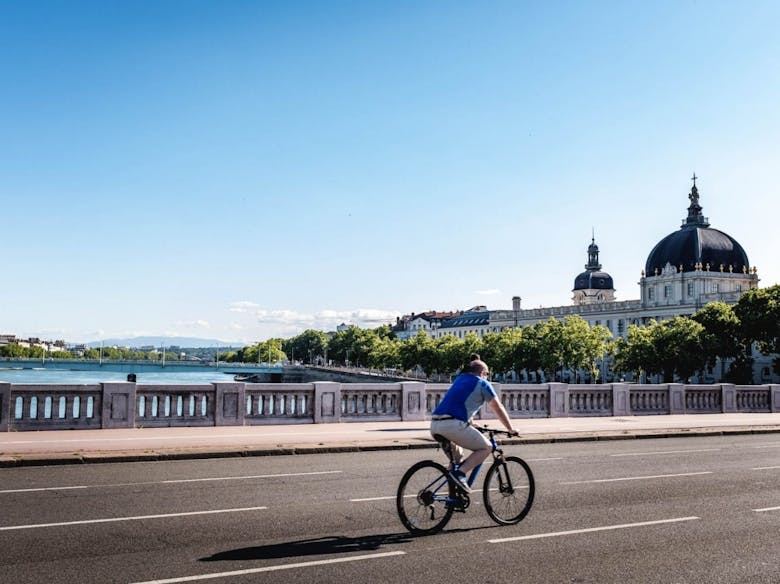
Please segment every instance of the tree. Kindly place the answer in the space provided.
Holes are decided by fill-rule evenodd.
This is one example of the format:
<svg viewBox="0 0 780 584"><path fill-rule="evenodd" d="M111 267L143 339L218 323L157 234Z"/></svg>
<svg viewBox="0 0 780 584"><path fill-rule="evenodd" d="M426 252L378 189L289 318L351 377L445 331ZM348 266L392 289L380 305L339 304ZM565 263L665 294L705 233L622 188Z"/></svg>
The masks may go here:
<svg viewBox="0 0 780 584"><path fill-rule="evenodd" d="M302 333L283 342L283 351L292 359L296 358L305 362L312 364L317 357L324 357L328 344L328 337L326 333L312 329L308 329Z"/></svg>
<svg viewBox="0 0 780 584"><path fill-rule="evenodd" d="M734 308L734 312L741 324L742 336L746 343L755 341L759 350L766 355L780 353L780 284L761 289L751 289L742 295Z"/></svg>
<svg viewBox="0 0 780 584"><path fill-rule="evenodd" d="M405 340L401 344L399 348L399 355L402 367L406 370L411 370L418 366L422 367L427 373L431 364L431 354L433 351L433 342L427 334L421 329L416 335Z"/></svg>
<svg viewBox="0 0 780 584"><path fill-rule="evenodd" d="M741 324L732 307L724 302L711 302L691 316L692 320L702 325L704 329L702 336L701 343L706 367L713 368L719 358L723 366L724 359L735 358L740 352L744 352L744 344L741 337Z"/></svg>
<svg viewBox="0 0 780 584"><path fill-rule="evenodd" d="M616 352L613 366L616 371L624 373L633 372L639 379L643 371L651 374L655 373L655 365L657 360L649 326L642 327L629 324L625 338L619 338L616 342Z"/></svg>

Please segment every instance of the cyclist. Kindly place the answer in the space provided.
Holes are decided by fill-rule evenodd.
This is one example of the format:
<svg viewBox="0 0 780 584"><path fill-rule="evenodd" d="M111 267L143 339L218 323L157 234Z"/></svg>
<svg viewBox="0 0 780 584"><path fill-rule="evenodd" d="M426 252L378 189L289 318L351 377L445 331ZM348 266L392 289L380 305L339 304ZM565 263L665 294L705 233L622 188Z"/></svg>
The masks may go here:
<svg viewBox="0 0 780 584"><path fill-rule="evenodd" d="M453 382L442 400L433 412L430 430L433 436L440 435L450 440L452 444L452 456L455 467L450 469L450 476L465 493L472 492L466 481L466 474L481 463L490 455L491 445L487 438L471 425L471 420L483 403L487 403L510 433L517 434L507 413L488 379L489 369L486 363L481 360L479 355L473 354L468 364ZM473 452L463 461L464 448Z"/></svg>

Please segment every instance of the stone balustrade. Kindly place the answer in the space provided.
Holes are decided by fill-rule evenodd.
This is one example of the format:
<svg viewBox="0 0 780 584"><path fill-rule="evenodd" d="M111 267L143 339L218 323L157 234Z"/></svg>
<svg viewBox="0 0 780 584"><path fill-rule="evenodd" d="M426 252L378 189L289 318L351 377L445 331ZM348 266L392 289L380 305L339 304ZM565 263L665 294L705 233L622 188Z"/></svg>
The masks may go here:
<svg viewBox="0 0 780 584"><path fill-rule="evenodd" d="M426 421L446 392L448 385L417 382L383 383L341 383L324 381L298 384L256 383L224 383L181 385L153 385L119 382L84 385L0 383L0 431L195 426L246 425L380 421ZM740 386L729 384L697 385L670 384L650 385L620 383L612 384L576 385L551 383L547 384L494 384L511 418L649 415L751 412L780 412L780 385ZM478 414L478 419L494 419L494 413L485 406Z"/></svg>

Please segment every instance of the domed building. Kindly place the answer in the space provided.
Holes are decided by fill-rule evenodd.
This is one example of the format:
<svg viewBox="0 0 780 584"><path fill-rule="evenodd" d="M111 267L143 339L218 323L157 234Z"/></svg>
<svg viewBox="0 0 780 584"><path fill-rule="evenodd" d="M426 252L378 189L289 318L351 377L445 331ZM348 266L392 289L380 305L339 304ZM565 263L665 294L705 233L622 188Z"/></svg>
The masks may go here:
<svg viewBox="0 0 780 584"><path fill-rule="evenodd" d="M481 311L479 325L462 327L455 331L445 320L436 335L455 334L462 337L471 332L481 336L487 332L498 332L506 328L531 325L551 318L562 319L569 315L579 315L591 325L605 326L615 338L626 336L629 325L646 325L652 320L663 321L677 316L693 314L709 302L718 301L734 304L745 291L758 287L759 280L756 268L750 265L746 252L732 236L712 227L702 212L695 174L689 197L688 213L680 228L661 239L651 250L641 271L639 300L616 301L613 278L602 269L594 234L588 250L588 261L583 272L575 276L571 305L522 309L519 295L512 298L512 310ZM771 357L756 354L754 382L759 383L774 383L778 380L771 367ZM715 382L719 373L715 371L698 382Z"/></svg>
<svg viewBox="0 0 780 584"><path fill-rule="evenodd" d="M736 302L742 293L758 286L758 278L755 267L751 269L747 255L742 247L734 238L719 230L711 228L707 218L703 216L694 174L687 219L683 220L681 228L665 237L653 248L648 257L640 281L641 301L644 308L654 308L668 306L690 306L697 310L712 301Z"/></svg>
<svg viewBox="0 0 780 584"><path fill-rule="evenodd" d="M572 299L575 305L589 304L602 302L615 301L615 291L612 277L607 273L603 271L599 259L599 249L595 242L595 235L593 235L591 244L588 248L588 262L585 266L586 271L579 274L575 279Z"/></svg>

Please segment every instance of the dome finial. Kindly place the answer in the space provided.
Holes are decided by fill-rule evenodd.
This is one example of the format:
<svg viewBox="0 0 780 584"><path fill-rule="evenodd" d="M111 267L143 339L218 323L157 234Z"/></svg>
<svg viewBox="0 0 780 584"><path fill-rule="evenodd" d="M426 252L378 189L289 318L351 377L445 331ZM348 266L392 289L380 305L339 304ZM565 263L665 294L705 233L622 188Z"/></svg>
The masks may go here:
<svg viewBox="0 0 780 584"><path fill-rule="evenodd" d="M688 210L688 215L683 223L683 227L686 225L700 225L706 227L710 225L702 213L702 208L699 202L699 195L696 183L697 178L695 171L692 177L693 185L688 196L690 203Z"/></svg>

